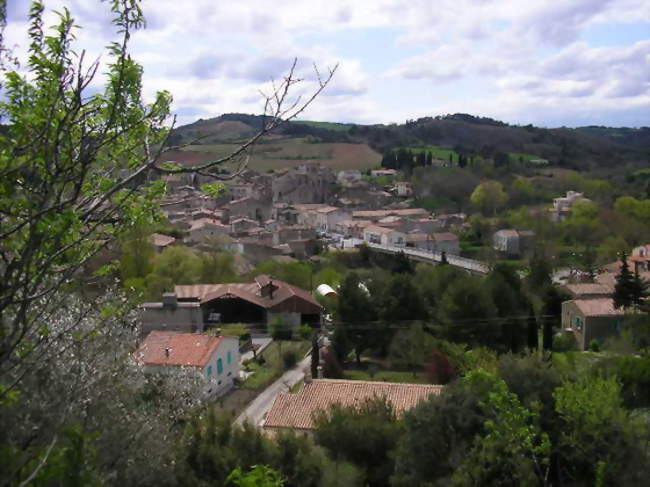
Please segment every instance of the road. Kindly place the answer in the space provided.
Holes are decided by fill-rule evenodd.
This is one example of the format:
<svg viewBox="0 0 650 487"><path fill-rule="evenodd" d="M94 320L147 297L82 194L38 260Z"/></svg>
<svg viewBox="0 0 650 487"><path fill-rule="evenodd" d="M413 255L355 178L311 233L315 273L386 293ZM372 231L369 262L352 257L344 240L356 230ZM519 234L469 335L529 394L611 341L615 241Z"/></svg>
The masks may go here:
<svg viewBox="0 0 650 487"><path fill-rule="evenodd" d="M276 396L280 392L286 392L297 383L303 379L310 366L311 357L308 355L303 360L298 363L296 367L286 372L278 379L268 387L247 406L240 416L236 419L236 423L240 425L247 421L256 426L260 426L260 424L264 418L265 414L269 411Z"/></svg>

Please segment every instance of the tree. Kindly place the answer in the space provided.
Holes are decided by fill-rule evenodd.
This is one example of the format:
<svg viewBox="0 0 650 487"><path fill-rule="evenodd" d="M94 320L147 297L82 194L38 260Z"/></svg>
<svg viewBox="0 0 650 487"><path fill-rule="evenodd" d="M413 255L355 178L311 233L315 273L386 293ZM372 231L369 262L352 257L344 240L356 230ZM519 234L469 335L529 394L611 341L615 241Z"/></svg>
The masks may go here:
<svg viewBox="0 0 650 487"><path fill-rule="evenodd" d="M450 284L440 300L438 308L438 314L445 327L446 338L452 341L476 345L495 346L501 333L499 322L494 320L496 316L496 309L488 290L480 279L472 276L465 276L454 281Z"/></svg>
<svg viewBox="0 0 650 487"><path fill-rule="evenodd" d="M318 337L316 333L313 333L311 345L311 356L310 369L312 378L318 378L318 367L320 363L320 350L318 342Z"/></svg>
<svg viewBox="0 0 650 487"><path fill-rule="evenodd" d="M241 467L238 467L230 474L226 480L226 484L231 483L234 485L241 487L281 487L285 484L281 474L267 466L263 465L255 465L249 472L245 473L242 471Z"/></svg>
<svg viewBox="0 0 650 487"><path fill-rule="evenodd" d="M392 341L390 346L389 357L392 365L398 368L403 368L412 371L414 377L416 376L416 372L423 369L426 360L429 356L434 345L432 336L425 332L422 324L418 322L413 324L407 329L398 331Z"/></svg>
<svg viewBox="0 0 650 487"><path fill-rule="evenodd" d="M360 363L360 357L362 352L372 345L372 338L376 331L376 315L373 303L366 289L362 286L358 275L354 272L347 275L339 289L338 308L338 316L340 323L336 325L335 332L335 346L339 360L346 359L342 355L348 343L354 349L357 362Z"/></svg>
<svg viewBox="0 0 650 487"><path fill-rule="evenodd" d="M357 406L347 408L337 404L331 406L329 410L317 412L314 418L316 443L326 448L334 458L349 461L363 470L369 485L378 486L388 486L389 477L393 470L392 453L402 430L393 407L385 398L376 397L364 401Z"/></svg>
<svg viewBox="0 0 650 487"><path fill-rule="evenodd" d="M129 43L134 31L145 26L139 0L114 0L109 3L120 39L108 46L105 87L97 92L99 62L85 63L85 52L75 44L75 23L67 8L58 13L56 26L48 32L44 25L44 4L38 0L31 3L28 59L20 62L20 69L3 59L1 115L8 124L0 136L0 278L0 409L9 415L5 400L18 397L17 409L23 408L39 389L40 376L69 348L81 340L93 342L115 312L116 304L100 306L84 285L84 270L90 259L137 227L156 223L159 201L165 190L160 174L196 173L217 179L223 177L216 168L228 161L240 162L237 172L244 169L251 147L272 129L301 113L326 86L336 67L321 79L313 95L296 101L290 98L296 83L294 63L289 72L266 97L267 119L262 129L228 156L190 167L159 163L162 152L171 148L166 143L173 120L169 119L170 93L159 92L152 103L146 103L141 95L142 69L129 54ZM48 413L31 417L35 420L22 466L39 457L33 471L23 470L13 478L17 484L28 480L56 449L56 440L69 424L70 416L54 406ZM20 421L4 420L6 448L23 447ZM102 409L89 406L97 402L90 399L76 417L86 425L102 421ZM58 391L43 387L55 400L70 401L68 411L77 411L75 402L84 400L64 393L65 384ZM108 437L112 428L136 446L133 431L124 431L114 425L94 428L92 433ZM119 472L125 455L133 454L126 446L121 451L105 448L112 453L113 472ZM101 369L86 382L117 381L116 376L105 378ZM65 326L57 327L54 318L62 309L67 313ZM110 359L109 349L97 349L98 359ZM111 418L130 416L129 408L113 413ZM99 387L93 392L110 404L114 398L104 398ZM81 328L92 317L92 332ZM3 44L0 48L3 57L11 52ZM102 268L99 278L111 272L111 268ZM116 329L133 326L124 321ZM79 371L71 371L71 377L79 377ZM151 483L132 481L125 484Z"/></svg>
<svg viewBox="0 0 650 487"><path fill-rule="evenodd" d="M492 381L492 389L485 400L481 405L488 419L484 422L485 433L476 439L465 460L453 474L452 483L459 486L488 485L548 485L547 479L550 466L551 443L547 434L540 429L538 411L529 409L522 405L517 395L509 391L505 382L492 374L479 370L471 373L463 380L470 381Z"/></svg>
<svg viewBox="0 0 650 487"><path fill-rule="evenodd" d="M558 456L561 460L559 473L566 483L579 482L587 482L593 485L609 485L615 483L621 485L641 485L649 471L648 454L641 435L644 430L640 423L625 410L622 404L621 387L616 378L609 378L584 376L575 381L567 381L554 392L556 409L562 421L562 427L557 440Z"/></svg>
<svg viewBox="0 0 650 487"><path fill-rule="evenodd" d="M636 292L635 279L629 268L626 252L621 255L621 267L619 272L616 277L616 281L613 296L612 296L615 308L628 308L633 306Z"/></svg>
<svg viewBox="0 0 650 487"><path fill-rule="evenodd" d="M496 215L497 211L507 202L508 196L503 187L502 184L496 181L484 181L475 188L470 198L471 203L477 207L484 215Z"/></svg>

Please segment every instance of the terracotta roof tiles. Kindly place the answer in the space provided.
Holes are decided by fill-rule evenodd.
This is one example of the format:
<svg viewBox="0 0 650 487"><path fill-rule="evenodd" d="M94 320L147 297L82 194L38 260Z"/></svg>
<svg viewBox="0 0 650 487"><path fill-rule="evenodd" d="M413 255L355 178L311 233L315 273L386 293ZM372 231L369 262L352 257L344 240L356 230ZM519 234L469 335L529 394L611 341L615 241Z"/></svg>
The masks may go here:
<svg viewBox="0 0 650 487"><path fill-rule="evenodd" d="M280 393L276 397L263 426L269 428L314 429L313 414L321 410L327 410L331 405L338 404L345 406L355 406L368 399L375 397L384 397L392 404L398 414L415 407L418 403L425 400L432 394L439 395L443 387L438 385L393 383L343 380L318 379L308 383L300 393Z"/></svg>
<svg viewBox="0 0 650 487"><path fill-rule="evenodd" d="M138 362L145 365L159 365L203 367L208 363L222 341L222 337L200 334L176 333L152 331L142 343L136 353Z"/></svg>

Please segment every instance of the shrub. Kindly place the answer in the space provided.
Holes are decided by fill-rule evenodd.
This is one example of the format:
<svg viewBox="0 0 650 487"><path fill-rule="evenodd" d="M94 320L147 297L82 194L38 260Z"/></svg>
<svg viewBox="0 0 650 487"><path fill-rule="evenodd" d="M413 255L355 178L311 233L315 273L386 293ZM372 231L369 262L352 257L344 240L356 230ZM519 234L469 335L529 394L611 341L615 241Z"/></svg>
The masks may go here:
<svg viewBox="0 0 650 487"><path fill-rule="evenodd" d="M572 335L566 334L559 334L554 337L552 350L555 352L566 352L573 351L577 350L577 343L575 339Z"/></svg>
<svg viewBox="0 0 650 487"><path fill-rule="evenodd" d="M343 370L336 356L330 346L322 352L323 370L323 378L343 378Z"/></svg>
<svg viewBox="0 0 650 487"><path fill-rule="evenodd" d="M298 360L298 354L296 350L290 349L283 352L282 356L283 364L285 369L289 369L293 367L297 364Z"/></svg>
<svg viewBox="0 0 650 487"><path fill-rule="evenodd" d="M270 334L274 340L290 340L292 337L292 331L290 327L286 324L284 322L281 317L276 317L273 321L270 326Z"/></svg>
<svg viewBox="0 0 650 487"><path fill-rule="evenodd" d="M297 331L298 336L303 340L309 340L311 339L314 332L314 330L308 325L302 325Z"/></svg>
<svg viewBox="0 0 650 487"><path fill-rule="evenodd" d="M430 359L426 366L427 377L430 383L435 384L441 384L443 385L448 383L456 377L456 372L450 363L446 355L437 350L434 350L431 355Z"/></svg>
<svg viewBox="0 0 650 487"><path fill-rule="evenodd" d="M589 345L589 349L593 352L599 352L601 347L599 341L595 339L592 339Z"/></svg>

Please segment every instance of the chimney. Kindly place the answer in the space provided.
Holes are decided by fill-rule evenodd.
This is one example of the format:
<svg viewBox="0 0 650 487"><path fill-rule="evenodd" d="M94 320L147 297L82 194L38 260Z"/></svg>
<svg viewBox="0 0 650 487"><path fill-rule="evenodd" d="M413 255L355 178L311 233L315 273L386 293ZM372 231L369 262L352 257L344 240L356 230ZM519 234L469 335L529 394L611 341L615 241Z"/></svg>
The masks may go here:
<svg viewBox="0 0 650 487"><path fill-rule="evenodd" d="M322 365L318 365L317 368L317 377L318 379L322 379L323 377L323 367Z"/></svg>
<svg viewBox="0 0 650 487"><path fill-rule="evenodd" d="M269 297L271 301L273 298L273 283L272 278L269 282Z"/></svg>
<svg viewBox="0 0 650 487"><path fill-rule="evenodd" d="M176 308L178 303L176 294L173 292L166 292L168 293L163 293L162 298L163 308L169 308L174 309Z"/></svg>
<svg viewBox="0 0 650 487"><path fill-rule="evenodd" d="M167 347L166 349L165 347L165 354L166 358L169 358L171 349Z"/></svg>

